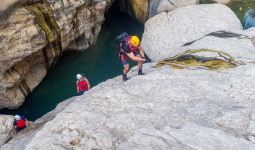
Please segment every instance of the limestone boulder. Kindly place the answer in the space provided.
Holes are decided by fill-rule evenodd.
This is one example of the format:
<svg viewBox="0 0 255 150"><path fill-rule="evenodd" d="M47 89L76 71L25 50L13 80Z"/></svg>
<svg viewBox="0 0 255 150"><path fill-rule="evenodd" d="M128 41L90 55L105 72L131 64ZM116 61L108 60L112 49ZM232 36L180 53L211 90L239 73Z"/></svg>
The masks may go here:
<svg viewBox="0 0 255 150"><path fill-rule="evenodd" d="M0 147L4 144L9 140L11 139L13 133L12 132L13 123L14 117L9 115L0 115Z"/></svg>
<svg viewBox="0 0 255 150"><path fill-rule="evenodd" d="M254 63L255 49L255 44L253 44L255 35L255 26L254 28L250 28L247 30L241 30L221 31L217 31L209 34L196 40L186 43L179 48L172 52L170 56L174 57L180 54L187 54L204 58L208 58L212 59L213 58L215 59L228 61L237 64L241 64Z"/></svg>
<svg viewBox="0 0 255 150"><path fill-rule="evenodd" d="M111 6L111 5L114 0L94 0L82 1L84 0L70 1L70 0L62 2L63 1L57 1L53 0L48 2L51 8L61 33L61 45L64 50L68 48L73 49L80 50L84 50L88 48L95 43L98 34L101 28L101 24L103 23L104 19L104 13L106 12L107 8Z"/></svg>
<svg viewBox="0 0 255 150"><path fill-rule="evenodd" d="M34 20L34 16L27 10L23 8L17 8L12 10L12 15L11 15L3 21L0 27L0 32L1 38L0 43L0 54L1 52L0 61L0 109L7 107L11 108L15 108L22 104L26 95L36 87L45 75L46 66L46 62L44 59L43 46L44 48L47 44L46 36L40 26L36 24ZM40 75L30 78L27 81L23 79L29 76L33 76L35 73ZM39 72L32 71L34 68L41 68ZM37 79L35 80L32 79L37 77ZM27 82L31 83L29 86Z"/></svg>
<svg viewBox="0 0 255 150"><path fill-rule="evenodd" d="M171 12L165 12L161 13L150 19L145 23L145 31L142 40L141 45L145 51L148 56L155 61L162 60L169 57L172 52L176 50L181 46L186 43L197 39L205 35L215 31L222 30L241 30L242 28L241 23L234 13L227 6L220 4L209 4L205 5L193 5L176 9Z"/></svg>
<svg viewBox="0 0 255 150"><path fill-rule="evenodd" d="M97 39L99 33L101 29L101 26L104 21L104 14L106 11L108 7L110 7L113 0L103 0L99 1L92 1L90 5L85 3L85 5L81 6L76 13L75 17L70 20L72 23L68 24L74 26L72 27L74 31L71 30L72 34L71 32L69 35L74 37L70 38L75 40L70 41L68 48L68 49L73 50L78 50L83 51L89 48L93 45L94 45ZM67 37L63 35L62 38L64 39ZM67 28L66 26L62 26L63 28ZM65 9L62 11L66 13ZM63 19L64 23L66 23L65 19L64 21Z"/></svg>

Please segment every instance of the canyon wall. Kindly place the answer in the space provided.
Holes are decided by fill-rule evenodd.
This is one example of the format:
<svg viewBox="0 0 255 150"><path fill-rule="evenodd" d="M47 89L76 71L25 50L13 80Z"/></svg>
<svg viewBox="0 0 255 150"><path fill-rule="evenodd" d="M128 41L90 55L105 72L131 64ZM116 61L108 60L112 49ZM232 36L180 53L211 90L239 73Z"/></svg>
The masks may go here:
<svg viewBox="0 0 255 150"><path fill-rule="evenodd" d="M64 51L69 50L76 50L83 51L94 45L104 20L104 14L111 5L114 0L66 0L62 1L50 0L4 0L0 8L1 15L0 34L0 63L0 108L17 108L23 103L24 99L41 81L47 73L47 69L55 63Z"/></svg>

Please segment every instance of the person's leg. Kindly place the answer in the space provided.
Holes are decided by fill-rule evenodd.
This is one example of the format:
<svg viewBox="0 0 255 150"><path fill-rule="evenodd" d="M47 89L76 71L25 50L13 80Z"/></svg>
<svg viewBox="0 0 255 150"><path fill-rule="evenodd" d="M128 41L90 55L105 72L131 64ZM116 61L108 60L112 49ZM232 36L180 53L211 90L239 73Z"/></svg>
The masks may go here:
<svg viewBox="0 0 255 150"><path fill-rule="evenodd" d="M124 69L123 70L123 75L122 76L124 81L128 80L127 75L129 68L129 64L128 63L125 65L123 65Z"/></svg>
<svg viewBox="0 0 255 150"><path fill-rule="evenodd" d="M80 88L78 95L84 95L82 94L86 91L82 91Z"/></svg>
<svg viewBox="0 0 255 150"><path fill-rule="evenodd" d="M127 62L127 55L126 54L122 54L120 55L122 64L124 68L123 71L123 75L122 76L124 81L128 80L127 75L129 68L129 64Z"/></svg>
<svg viewBox="0 0 255 150"><path fill-rule="evenodd" d="M19 132L24 129L26 128L26 124L25 126L21 128L17 128L17 130L16 128L17 132Z"/></svg>
<svg viewBox="0 0 255 150"><path fill-rule="evenodd" d="M144 75L144 73L142 73L143 62L138 61L138 66L139 72L138 70L138 75ZM139 51L135 51L134 54L135 56L141 58L141 55L137 52Z"/></svg>

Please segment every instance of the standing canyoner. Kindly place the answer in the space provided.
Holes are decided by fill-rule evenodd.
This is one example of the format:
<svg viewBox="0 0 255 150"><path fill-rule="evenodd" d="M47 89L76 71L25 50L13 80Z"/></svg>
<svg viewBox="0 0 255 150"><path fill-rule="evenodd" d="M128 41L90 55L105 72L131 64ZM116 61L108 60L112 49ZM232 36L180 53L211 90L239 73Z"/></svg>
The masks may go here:
<svg viewBox="0 0 255 150"><path fill-rule="evenodd" d="M13 125L13 130L15 134L16 134L22 130L25 129L27 124L30 123L24 116L15 115Z"/></svg>
<svg viewBox="0 0 255 150"><path fill-rule="evenodd" d="M77 81L76 83L77 87L77 91L78 95L83 95L84 92L90 90L90 84L87 78L83 77L85 76L81 74L77 74L76 76L78 80Z"/></svg>
<svg viewBox="0 0 255 150"><path fill-rule="evenodd" d="M141 46L140 45L140 41L138 37L136 36L129 36L126 32L124 33L123 33L115 39L115 44L119 53L119 56L122 64L124 68L123 70L123 74L122 76L124 81L128 80L127 75L129 68L129 64L127 61L127 56L134 61L136 61L138 62L138 66L139 72L138 70L138 75L144 75L144 73L142 71L143 64L146 60L144 52Z"/></svg>

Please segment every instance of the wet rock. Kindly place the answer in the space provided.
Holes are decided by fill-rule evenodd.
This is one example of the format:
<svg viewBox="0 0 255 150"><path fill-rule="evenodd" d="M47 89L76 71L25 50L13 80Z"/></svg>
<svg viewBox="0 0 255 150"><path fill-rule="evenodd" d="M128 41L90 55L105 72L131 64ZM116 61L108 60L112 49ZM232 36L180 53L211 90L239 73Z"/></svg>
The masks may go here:
<svg viewBox="0 0 255 150"><path fill-rule="evenodd" d="M144 32L141 44L147 55L152 59L157 61L162 60L169 57L172 52L176 50L181 46L186 43L197 39L201 37L214 31L223 30L235 30L242 29L242 26L239 20L234 13L228 7L221 4L209 4L207 5L195 5L179 8L173 11L168 13L164 12L148 20L145 24L145 32Z"/></svg>

